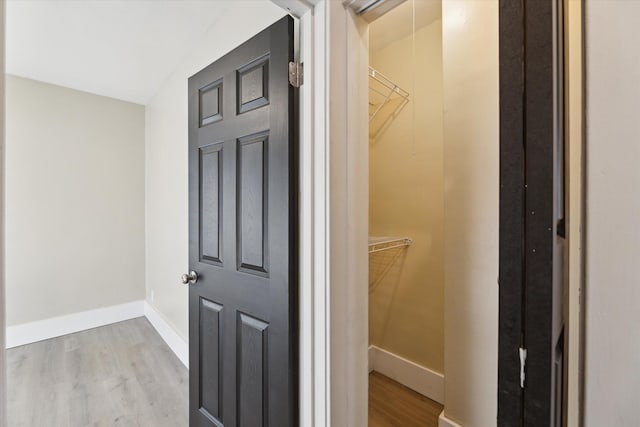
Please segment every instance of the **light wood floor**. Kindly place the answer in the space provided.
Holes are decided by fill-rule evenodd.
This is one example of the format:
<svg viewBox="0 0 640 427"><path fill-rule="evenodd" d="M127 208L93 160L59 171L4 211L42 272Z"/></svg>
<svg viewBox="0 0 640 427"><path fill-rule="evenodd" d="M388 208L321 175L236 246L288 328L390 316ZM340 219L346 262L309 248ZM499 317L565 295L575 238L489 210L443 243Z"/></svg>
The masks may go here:
<svg viewBox="0 0 640 427"><path fill-rule="evenodd" d="M369 376L369 427L437 427L439 415L443 409L441 405L388 378L376 372L372 372Z"/></svg>
<svg viewBox="0 0 640 427"><path fill-rule="evenodd" d="M188 372L144 317L8 350L8 415L10 427L50 427L119 426L180 427L188 425Z"/></svg>
<svg viewBox="0 0 640 427"><path fill-rule="evenodd" d="M73 427L96 426L186 427L188 423L188 372L144 317L12 349L7 352L8 364L8 427ZM369 427L436 427L443 406L374 371L369 377Z"/></svg>

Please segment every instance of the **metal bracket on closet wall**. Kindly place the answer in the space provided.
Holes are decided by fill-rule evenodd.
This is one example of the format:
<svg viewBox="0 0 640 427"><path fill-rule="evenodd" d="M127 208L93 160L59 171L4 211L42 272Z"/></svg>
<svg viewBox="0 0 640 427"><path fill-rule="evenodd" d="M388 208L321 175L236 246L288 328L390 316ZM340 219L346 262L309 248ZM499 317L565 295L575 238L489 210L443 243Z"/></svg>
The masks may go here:
<svg viewBox="0 0 640 427"><path fill-rule="evenodd" d="M408 237L370 237L368 246L369 250L368 249L369 254L392 249L409 246L413 245L413 239Z"/></svg>

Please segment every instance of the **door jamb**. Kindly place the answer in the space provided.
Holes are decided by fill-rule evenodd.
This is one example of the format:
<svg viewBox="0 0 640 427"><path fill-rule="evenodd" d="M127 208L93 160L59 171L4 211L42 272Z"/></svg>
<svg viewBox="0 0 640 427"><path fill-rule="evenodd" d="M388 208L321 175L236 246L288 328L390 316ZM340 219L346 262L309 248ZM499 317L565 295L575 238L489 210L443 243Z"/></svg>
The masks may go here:
<svg viewBox="0 0 640 427"><path fill-rule="evenodd" d="M299 90L299 133L299 207L300 211L299 234L299 284L299 414L301 426L325 427L331 426L330 361L329 330L330 313L329 298L330 294L329 283L329 190L327 183L329 176L328 106L327 95L328 45L326 36L328 0L270 0L299 19L297 31L300 43L296 48L296 59L304 64L304 81Z"/></svg>
<svg viewBox="0 0 640 427"><path fill-rule="evenodd" d="M366 24L340 1L330 0L271 0L300 19L300 61L304 63L304 82L300 89L300 312L300 376L300 426L327 427L334 425L367 425L368 364L361 362L367 358L368 332L366 325L367 308L362 306L367 294L367 251L357 251L358 246L366 247L368 232L366 207L358 201L358 192L368 181L368 165L360 160L368 155L368 130L365 110L348 107L367 94L367 80L358 77L367 61L357 55L346 55L355 49L367 51ZM360 307L355 315L358 320L345 329L346 320L354 320L354 307Z"/></svg>

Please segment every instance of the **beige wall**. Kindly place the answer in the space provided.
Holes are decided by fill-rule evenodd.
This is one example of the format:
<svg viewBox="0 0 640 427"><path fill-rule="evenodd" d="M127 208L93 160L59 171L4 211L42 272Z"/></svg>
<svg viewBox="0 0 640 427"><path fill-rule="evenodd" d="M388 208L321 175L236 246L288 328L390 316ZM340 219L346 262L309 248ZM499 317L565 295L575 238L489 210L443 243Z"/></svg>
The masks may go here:
<svg viewBox="0 0 640 427"><path fill-rule="evenodd" d="M499 175L499 113L498 0L443 0L443 39L445 202L445 416L467 427L487 427L495 425L497 413L498 277Z"/></svg>
<svg viewBox="0 0 640 427"><path fill-rule="evenodd" d="M623 0L598 1L587 0L585 5L586 57L586 147L587 169L586 192L586 255L585 384L584 417L586 427L610 426L625 427L637 426L640 419L640 246L640 140L640 51L637 44L640 39L640 2Z"/></svg>
<svg viewBox="0 0 640 427"><path fill-rule="evenodd" d="M319 172L317 185L314 189L316 230L322 231L324 226L328 227L329 236L316 235L314 239L327 249L328 258L318 251L313 262L325 271L316 276L314 284L317 299L314 303L315 333L321 334L329 327L329 342L318 343L314 349L316 368L316 399L322 402L325 395L331 399L326 403L331 416L325 420L323 412L318 412L318 426L366 426L367 420L368 363L367 284L368 255L366 251L368 236L368 141L367 108L361 108L367 104L368 83L366 78L368 63L368 25L339 1L321 0L314 12L324 28L314 38L316 42L323 36L327 36L327 44L318 43L315 66L326 70L311 76L318 92L314 100L318 107L315 112L319 132L313 142L317 150L314 156L314 173Z"/></svg>
<svg viewBox="0 0 640 427"><path fill-rule="evenodd" d="M410 93L410 101L384 131L370 141L370 235L375 236L407 236L413 238L414 244L402 253L385 276L381 276L378 269L390 262L384 258L395 252L387 252L370 255L371 265L370 278L375 285L369 299L370 343L440 373L444 372L444 200L442 80L442 22L437 21L417 31L415 35L415 63L413 57L413 37L409 36L394 42L379 51L370 53L370 64ZM371 32L388 30L383 17L372 26ZM386 118L390 112L382 110L377 117ZM374 131L380 126L377 118L373 124Z"/></svg>
<svg viewBox="0 0 640 427"><path fill-rule="evenodd" d="M284 10L269 1L247 1L246 8L231 8L222 21L216 23L198 45L190 47L177 69L147 105L146 112L145 160L146 196L146 299L186 341L188 337L188 320L187 287L181 284L180 276L188 270L188 185L187 145L188 141L187 112L187 79L200 70L249 38L284 16ZM252 13L246 12L249 7Z"/></svg>
<svg viewBox="0 0 640 427"><path fill-rule="evenodd" d="M8 326L139 300L144 296L144 107L138 105L8 75L6 107L7 134L6 165L6 289Z"/></svg>

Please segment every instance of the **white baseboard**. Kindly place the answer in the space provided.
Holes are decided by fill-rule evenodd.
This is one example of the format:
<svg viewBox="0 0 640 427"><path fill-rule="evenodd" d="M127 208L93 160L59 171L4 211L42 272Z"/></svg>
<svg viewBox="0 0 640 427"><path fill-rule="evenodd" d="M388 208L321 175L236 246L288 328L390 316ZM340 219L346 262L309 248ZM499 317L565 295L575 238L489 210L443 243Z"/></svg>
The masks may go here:
<svg viewBox="0 0 640 427"><path fill-rule="evenodd" d="M374 346L369 346L368 351L368 369L370 374L374 369L375 361L376 350L378 348Z"/></svg>
<svg viewBox="0 0 640 427"><path fill-rule="evenodd" d="M6 331L6 348L12 348L73 333L144 316L144 301L135 301L133 302L76 313L8 327Z"/></svg>
<svg viewBox="0 0 640 427"><path fill-rule="evenodd" d="M451 420L445 416L445 411L443 410L439 416L439 420L438 427L461 427L463 426Z"/></svg>
<svg viewBox="0 0 640 427"><path fill-rule="evenodd" d="M144 314L152 325L163 339L188 370L189 366L189 349L188 344L182 336L176 332L174 328L169 324L162 314L146 301L144 303Z"/></svg>
<svg viewBox="0 0 640 427"><path fill-rule="evenodd" d="M436 372L375 346L369 346L369 369L380 373L429 398L439 403L444 404L444 377L441 373Z"/></svg>
<svg viewBox="0 0 640 427"><path fill-rule="evenodd" d="M145 316L163 339L184 365L188 368L188 344L170 325L156 309L146 301L135 301L133 302L66 315L9 327L6 331L6 349L12 348L91 329L131 319Z"/></svg>

